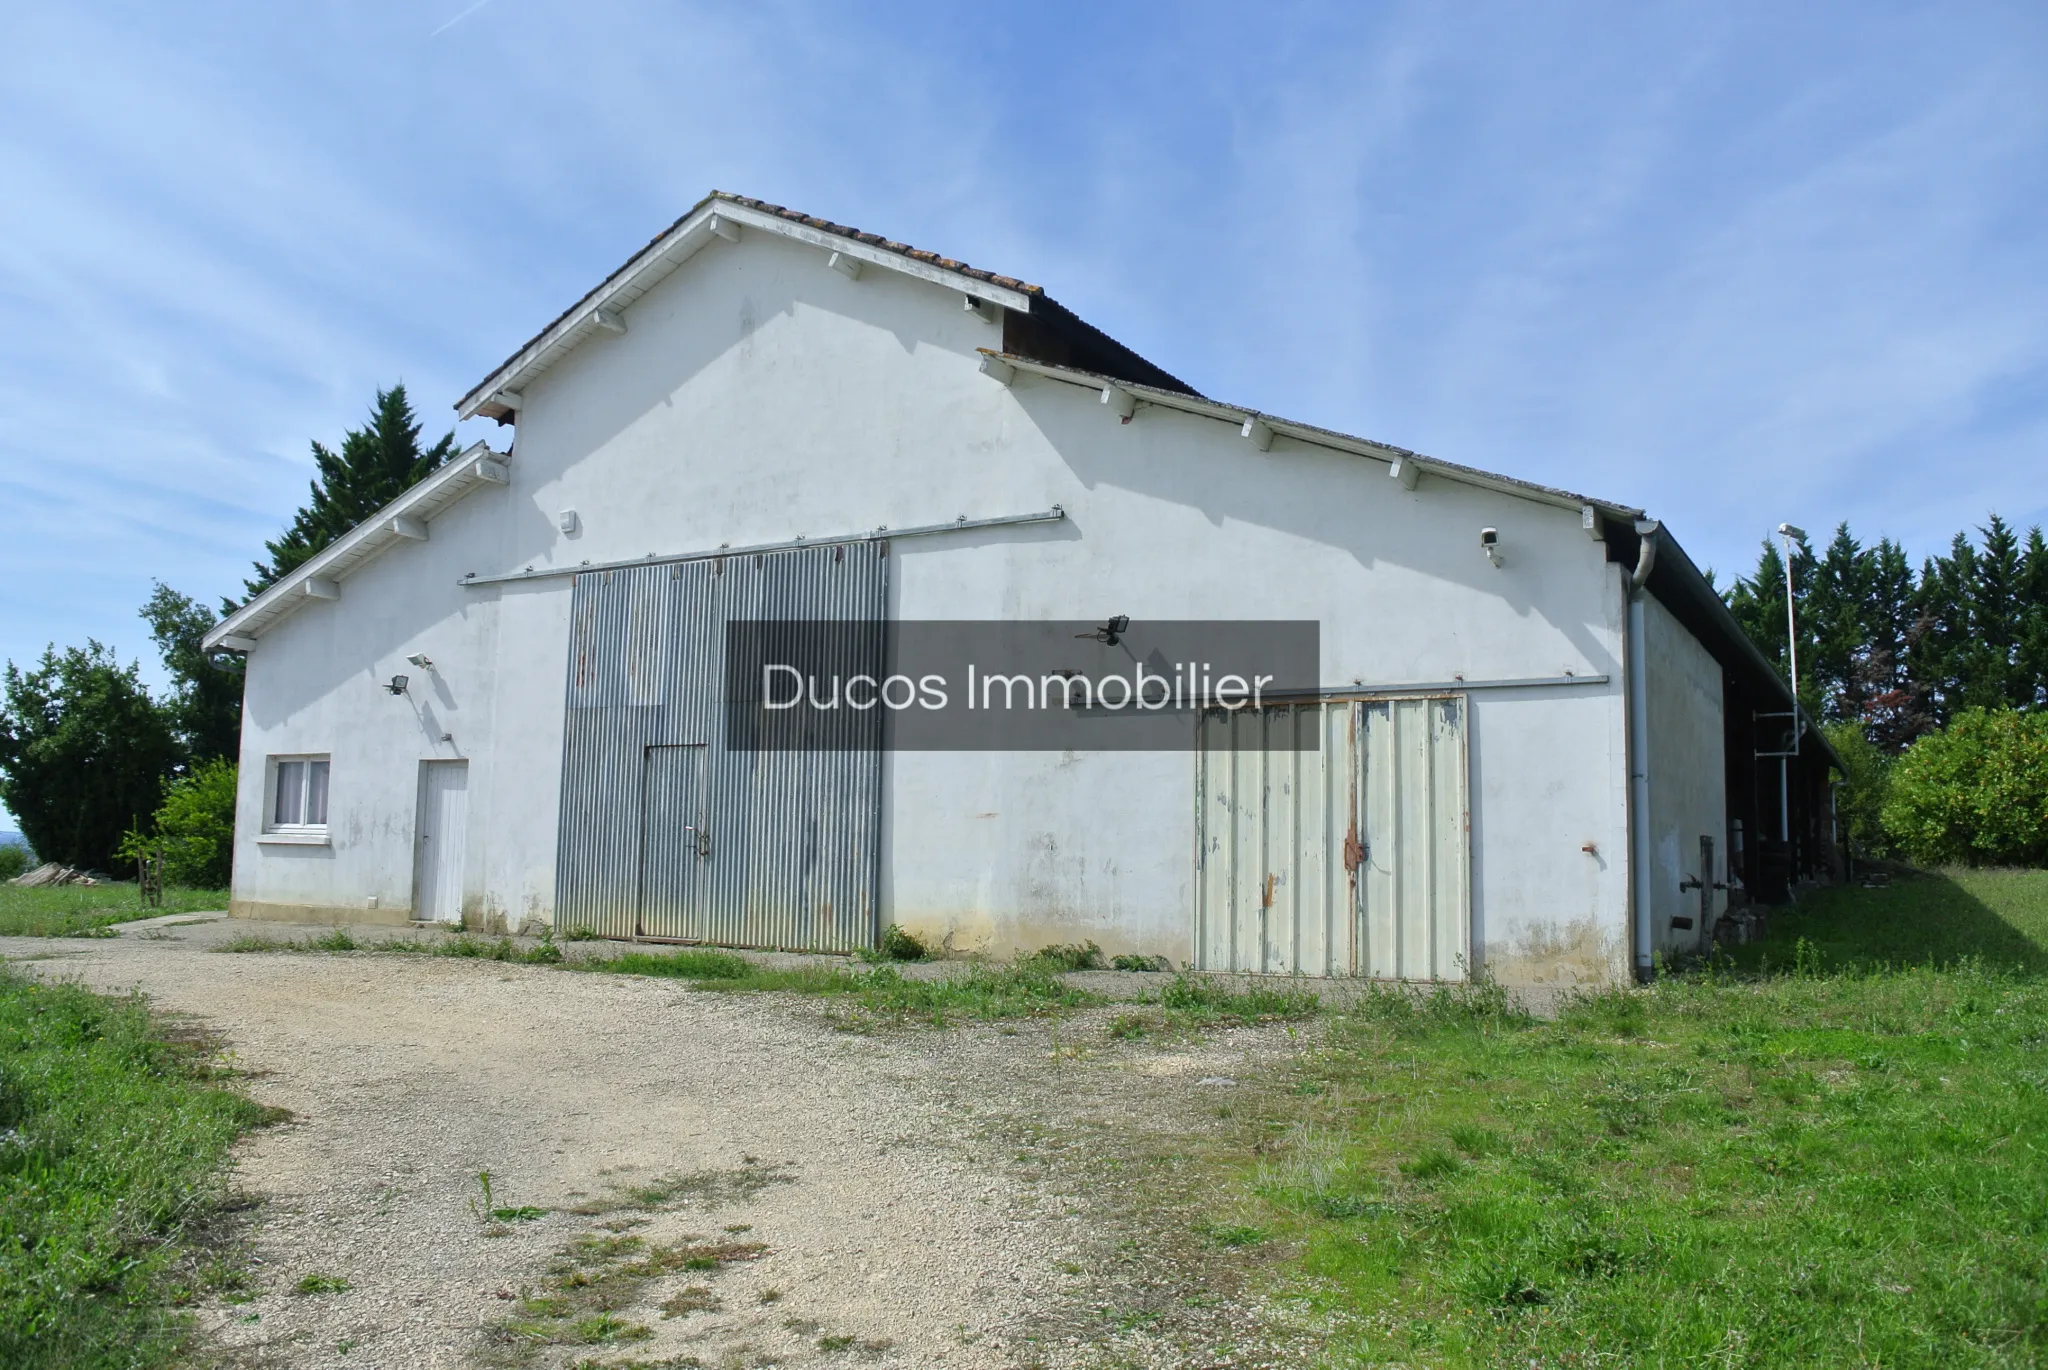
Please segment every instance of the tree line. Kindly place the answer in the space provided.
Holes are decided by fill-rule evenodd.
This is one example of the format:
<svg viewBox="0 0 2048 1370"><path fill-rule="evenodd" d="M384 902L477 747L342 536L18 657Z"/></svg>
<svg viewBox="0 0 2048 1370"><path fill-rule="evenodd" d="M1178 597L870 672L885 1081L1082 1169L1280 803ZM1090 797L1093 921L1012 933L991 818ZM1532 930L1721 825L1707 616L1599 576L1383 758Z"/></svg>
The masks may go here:
<svg viewBox="0 0 2048 1370"><path fill-rule="evenodd" d="M217 889L228 880L243 689L243 659L237 654L204 650L203 637L220 621L448 460L456 451L453 432L427 447L402 383L377 392L365 426L347 431L337 449L313 440L314 473L307 501L254 565L242 599L223 598L218 612L158 580L140 611L170 684L154 696L140 678L138 661L123 662L97 639L59 649L54 643L26 668L9 661L0 682L0 796L38 857L88 869L114 870L146 841L161 846L170 879Z"/></svg>
<svg viewBox="0 0 2048 1370"><path fill-rule="evenodd" d="M2048 704L2048 546L2038 525L2022 537L1994 512L1974 543L1963 531L1954 536L1945 555L1929 556L1915 569L1901 546L1887 537L1863 546L1843 522L1818 556L1803 538L1794 544L1791 567L1803 707L1827 723L1854 722L1874 747L1896 756L1918 737L1941 728L1969 709L2032 710ZM1782 673L1789 674L1784 557L1775 541L1766 538L1753 575L1736 579L1724 596L1735 619Z"/></svg>
<svg viewBox="0 0 2048 1370"><path fill-rule="evenodd" d="M1837 801L1851 846L1869 855L1901 855L1922 863L2048 865L2048 546L2038 525L2022 536L1994 512L1973 538L1958 531L1944 554L1925 557L1917 568L1889 537L1865 546L1841 523L1819 555L1801 538L1792 545L1790 565L1802 707L1818 719L1847 771ZM1779 670L1789 674L1785 559L1774 541L1766 539L1753 574L1735 580L1724 596L1735 619Z"/></svg>

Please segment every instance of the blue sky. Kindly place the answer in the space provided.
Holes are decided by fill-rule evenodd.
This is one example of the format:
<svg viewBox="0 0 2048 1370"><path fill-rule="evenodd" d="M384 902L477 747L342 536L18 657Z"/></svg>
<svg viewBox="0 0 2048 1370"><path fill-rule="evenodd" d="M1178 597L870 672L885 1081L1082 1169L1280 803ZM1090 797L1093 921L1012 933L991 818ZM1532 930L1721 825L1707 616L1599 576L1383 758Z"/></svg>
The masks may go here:
<svg viewBox="0 0 2048 1370"><path fill-rule="evenodd" d="M98 637L157 675L136 610L154 577L214 601L305 496L309 442L360 422L374 388L403 378L436 437L462 390L711 187L760 196L1022 276L1209 394L1472 464L1642 505L1664 518L1702 564L1743 568L1779 519L1901 537L1917 557L1993 509L2025 525L2048 514L2048 7L2001 6L1541 4L740 6L544 0L83 6L17 0L0 74L0 657Z"/></svg>

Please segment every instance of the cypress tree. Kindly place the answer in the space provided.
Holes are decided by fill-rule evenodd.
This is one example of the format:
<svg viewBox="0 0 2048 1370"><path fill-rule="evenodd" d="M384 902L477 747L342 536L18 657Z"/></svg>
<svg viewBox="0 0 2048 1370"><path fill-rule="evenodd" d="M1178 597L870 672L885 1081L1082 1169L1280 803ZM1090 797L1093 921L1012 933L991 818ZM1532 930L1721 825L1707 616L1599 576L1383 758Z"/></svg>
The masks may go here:
<svg viewBox="0 0 2048 1370"><path fill-rule="evenodd" d="M401 384L377 392L367 427L346 432L338 452L315 440L312 444L317 473L310 487L310 497L282 536L265 544L269 559L255 563L256 576L245 583L251 597L267 588L444 463L455 453L455 440L452 431L424 452L419 443L421 429Z"/></svg>

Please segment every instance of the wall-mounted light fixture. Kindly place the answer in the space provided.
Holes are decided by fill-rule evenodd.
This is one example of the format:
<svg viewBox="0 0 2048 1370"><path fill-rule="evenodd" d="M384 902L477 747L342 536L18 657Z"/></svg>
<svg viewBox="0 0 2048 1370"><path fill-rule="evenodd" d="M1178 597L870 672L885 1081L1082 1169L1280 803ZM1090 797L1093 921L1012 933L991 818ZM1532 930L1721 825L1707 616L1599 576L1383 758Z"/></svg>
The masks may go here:
<svg viewBox="0 0 2048 1370"><path fill-rule="evenodd" d="M405 693L408 685L408 677L402 674L397 674L392 677L389 683L382 687L396 697Z"/></svg>
<svg viewBox="0 0 2048 1370"><path fill-rule="evenodd" d="M413 665L421 670L430 671L434 670L434 664L430 658L422 652L407 655L406 660Z"/></svg>
<svg viewBox="0 0 2048 1370"><path fill-rule="evenodd" d="M1106 624L1093 631L1075 635L1079 639L1090 639L1109 646L1119 645L1122 633L1127 632L1131 621L1128 615L1120 615L1109 618Z"/></svg>

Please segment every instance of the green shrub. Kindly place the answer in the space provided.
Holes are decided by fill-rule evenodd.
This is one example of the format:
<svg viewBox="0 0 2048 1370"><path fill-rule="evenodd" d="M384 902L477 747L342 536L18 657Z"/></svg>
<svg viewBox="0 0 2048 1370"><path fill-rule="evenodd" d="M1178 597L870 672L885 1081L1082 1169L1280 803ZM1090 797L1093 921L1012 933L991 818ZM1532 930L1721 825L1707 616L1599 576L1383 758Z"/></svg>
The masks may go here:
<svg viewBox="0 0 2048 1370"><path fill-rule="evenodd" d="M0 844L0 880L12 879L21 875L28 868L30 853L26 847L17 843Z"/></svg>
<svg viewBox="0 0 2048 1370"><path fill-rule="evenodd" d="M1880 857L1892 849L1883 826L1883 810L1889 791L1893 759L1870 742L1860 724L1850 721L1824 725L1823 732L1845 765L1845 780L1837 792L1838 811L1842 819L1853 854Z"/></svg>
<svg viewBox="0 0 2048 1370"><path fill-rule="evenodd" d="M1886 834L1912 861L1923 864L2048 866L2048 714L1971 710L1958 714L1945 730L1921 738L1893 765L1882 816Z"/></svg>
<svg viewBox="0 0 2048 1370"><path fill-rule="evenodd" d="M164 883L188 888L221 889L230 884L238 772L235 763L218 757L170 783L151 821L149 834L131 830L124 838L117 854L131 860L157 847L162 850Z"/></svg>

